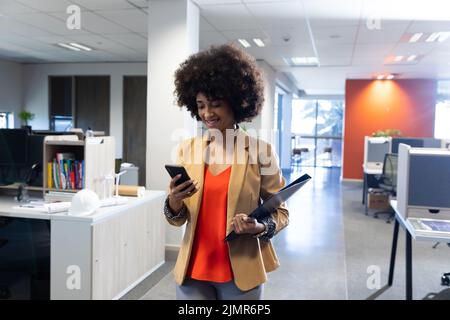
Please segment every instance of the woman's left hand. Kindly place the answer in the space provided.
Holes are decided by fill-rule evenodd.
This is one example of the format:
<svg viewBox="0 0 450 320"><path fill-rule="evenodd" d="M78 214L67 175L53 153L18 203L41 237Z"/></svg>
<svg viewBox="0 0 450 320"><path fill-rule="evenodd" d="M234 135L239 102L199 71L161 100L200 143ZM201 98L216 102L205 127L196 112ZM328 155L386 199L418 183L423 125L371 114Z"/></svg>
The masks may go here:
<svg viewBox="0 0 450 320"><path fill-rule="evenodd" d="M237 234L256 234L260 233L264 230L265 226L261 223L259 223L256 219L249 217L245 214L241 213L237 213L233 218L232 223L234 230Z"/></svg>

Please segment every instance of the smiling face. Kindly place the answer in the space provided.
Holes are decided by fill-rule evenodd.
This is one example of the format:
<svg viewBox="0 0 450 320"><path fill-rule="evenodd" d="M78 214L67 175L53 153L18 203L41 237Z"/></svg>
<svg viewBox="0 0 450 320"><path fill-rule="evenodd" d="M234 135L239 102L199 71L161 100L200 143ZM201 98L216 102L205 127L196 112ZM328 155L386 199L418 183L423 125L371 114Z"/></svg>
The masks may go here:
<svg viewBox="0 0 450 320"><path fill-rule="evenodd" d="M226 129L230 129L234 128L235 120L233 115L233 111L227 102L223 100L217 100L209 101L207 97L202 93L198 93L196 97L198 112L198 114L202 121L207 127L209 129L217 129L224 133Z"/></svg>

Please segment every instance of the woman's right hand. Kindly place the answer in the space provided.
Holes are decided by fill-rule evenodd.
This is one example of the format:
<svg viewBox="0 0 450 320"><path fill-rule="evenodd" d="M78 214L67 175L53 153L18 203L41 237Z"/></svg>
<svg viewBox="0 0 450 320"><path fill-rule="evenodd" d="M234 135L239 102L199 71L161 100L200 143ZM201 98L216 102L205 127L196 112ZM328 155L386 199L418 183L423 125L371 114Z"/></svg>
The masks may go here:
<svg viewBox="0 0 450 320"><path fill-rule="evenodd" d="M170 182L169 189L169 206L172 211L177 212L182 208L183 204L182 200L186 198L190 197L198 191L197 187L198 183L197 181L189 180L177 186L175 184L177 180L181 178L181 174L176 175ZM182 190L188 186L190 186L186 190Z"/></svg>

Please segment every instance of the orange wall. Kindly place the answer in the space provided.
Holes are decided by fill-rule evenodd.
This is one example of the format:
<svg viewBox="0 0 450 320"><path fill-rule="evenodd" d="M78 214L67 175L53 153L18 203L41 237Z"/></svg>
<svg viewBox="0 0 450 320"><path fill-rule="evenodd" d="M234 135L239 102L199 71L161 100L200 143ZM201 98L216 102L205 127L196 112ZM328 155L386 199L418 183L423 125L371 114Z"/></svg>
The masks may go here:
<svg viewBox="0 0 450 320"><path fill-rule="evenodd" d="M436 81L427 79L407 79L403 80L347 80L345 92L345 114L343 168L343 179L363 179L362 167L364 155L364 136L369 135L378 130L393 129L399 129L404 137L433 137L434 131L434 121L436 98Z"/></svg>

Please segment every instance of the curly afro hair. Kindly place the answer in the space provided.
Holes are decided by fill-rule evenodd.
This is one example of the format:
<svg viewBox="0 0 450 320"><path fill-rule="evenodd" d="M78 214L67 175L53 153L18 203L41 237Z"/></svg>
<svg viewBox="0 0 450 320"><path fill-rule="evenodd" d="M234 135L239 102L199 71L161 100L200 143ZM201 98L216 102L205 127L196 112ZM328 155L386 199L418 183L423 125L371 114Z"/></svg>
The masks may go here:
<svg viewBox="0 0 450 320"><path fill-rule="evenodd" d="M244 51L231 44L217 46L213 46L206 50L192 55L185 61L180 66L175 73L175 93L177 104L181 107L186 106L190 112L192 117L201 120L198 114L196 99L197 94L201 92L211 101L216 100L224 100L229 104L233 111L234 118L237 123L249 121L258 115L262 108L264 100L264 90L263 77L256 64L255 59Z"/></svg>

